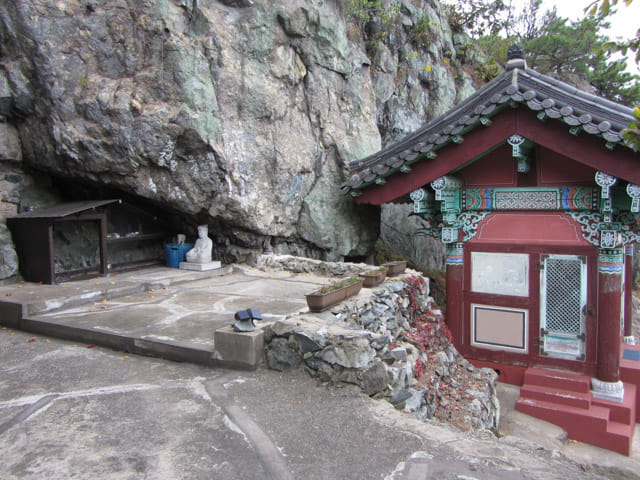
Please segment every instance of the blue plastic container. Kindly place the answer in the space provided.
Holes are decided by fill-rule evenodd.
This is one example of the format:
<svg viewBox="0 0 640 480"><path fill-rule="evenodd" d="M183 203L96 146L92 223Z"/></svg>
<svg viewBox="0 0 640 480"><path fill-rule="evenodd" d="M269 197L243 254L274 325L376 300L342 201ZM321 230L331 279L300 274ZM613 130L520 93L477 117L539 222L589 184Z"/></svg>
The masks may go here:
<svg viewBox="0 0 640 480"><path fill-rule="evenodd" d="M193 244L166 244L166 249L167 267L178 268L180 263L186 261L186 253L193 248Z"/></svg>

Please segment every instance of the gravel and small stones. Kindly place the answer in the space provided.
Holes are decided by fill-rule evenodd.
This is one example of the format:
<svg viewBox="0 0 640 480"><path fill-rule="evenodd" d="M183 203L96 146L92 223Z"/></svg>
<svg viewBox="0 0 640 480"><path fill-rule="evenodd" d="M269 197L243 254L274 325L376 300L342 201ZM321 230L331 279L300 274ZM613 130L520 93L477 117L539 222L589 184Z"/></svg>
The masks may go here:
<svg viewBox="0 0 640 480"><path fill-rule="evenodd" d="M421 419L448 422L463 430L498 427L499 407L495 385L497 374L491 369L477 369L460 355L453 345L441 311L428 294L428 279L412 272L395 279L389 279L378 287L363 290L357 295L320 314L305 314L290 316L265 329L266 358L268 367L282 371L302 365L310 375L324 382L357 384L367 395L386 399L397 408L414 414ZM306 268L311 272L335 270L333 262L321 267L322 262L294 257L280 256L278 262L287 271L296 271L291 267ZM345 274L350 275L349 267L345 267Z"/></svg>

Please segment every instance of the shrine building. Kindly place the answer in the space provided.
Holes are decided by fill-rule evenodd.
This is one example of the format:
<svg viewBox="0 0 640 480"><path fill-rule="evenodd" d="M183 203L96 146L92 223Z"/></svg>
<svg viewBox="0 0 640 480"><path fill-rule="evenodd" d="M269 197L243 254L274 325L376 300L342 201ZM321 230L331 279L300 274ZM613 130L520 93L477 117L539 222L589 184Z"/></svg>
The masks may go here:
<svg viewBox="0 0 640 480"><path fill-rule="evenodd" d="M519 47L510 47L506 71L458 105L414 133L372 155L351 164L351 177L341 188L359 203L378 205L391 202L412 202L414 215L421 217L424 226L417 233L438 236L446 246L446 320L459 351L476 366L494 368L499 374L499 380L522 386L516 409L562 426L571 438L629 455L638 404L635 386L640 385L640 347L632 345L631 302L633 245L640 240L640 155L626 144L621 132L634 120L632 109L582 91L573 86L528 68Z"/></svg>

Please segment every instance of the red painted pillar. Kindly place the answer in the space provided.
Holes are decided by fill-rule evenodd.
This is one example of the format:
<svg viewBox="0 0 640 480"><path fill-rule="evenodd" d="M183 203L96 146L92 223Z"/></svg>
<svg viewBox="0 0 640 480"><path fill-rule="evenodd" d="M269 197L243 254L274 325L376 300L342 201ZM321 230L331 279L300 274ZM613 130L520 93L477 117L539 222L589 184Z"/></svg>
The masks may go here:
<svg viewBox="0 0 640 480"><path fill-rule="evenodd" d="M462 301L464 261L464 251L462 243L447 244L446 255L446 322L451 332L456 348L461 351L467 350L464 345L462 322L463 318Z"/></svg>
<svg viewBox="0 0 640 480"><path fill-rule="evenodd" d="M597 379L603 382L619 382L619 362L621 338L621 327L620 323L621 313L622 277L624 271L623 260L624 250L620 249L600 249L598 271L598 333L597 350L598 356Z"/></svg>
<svg viewBox="0 0 640 480"><path fill-rule="evenodd" d="M633 336L632 321L632 298L633 276L633 260L634 244L632 243L625 246L625 269L624 276L625 274L624 283L625 287L624 296L624 336L627 337Z"/></svg>

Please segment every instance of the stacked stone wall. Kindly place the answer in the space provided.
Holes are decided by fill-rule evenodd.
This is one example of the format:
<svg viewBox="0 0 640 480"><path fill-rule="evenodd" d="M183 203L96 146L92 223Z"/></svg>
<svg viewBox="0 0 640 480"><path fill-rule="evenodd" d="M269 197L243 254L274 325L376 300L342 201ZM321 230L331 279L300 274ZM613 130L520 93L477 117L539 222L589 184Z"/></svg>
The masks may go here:
<svg viewBox="0 0 640 480"><path fill-rule="evenodd" d="M270 368L282 371L294 368L303 368L311 375L324 382L356 384L368 395L386 399L396 406L425 420L432 419L449 422L465 430L497 427L499 408L495 385L497 374L491 369L477 369L461 356L451 341L441 310L429 295L428 280L415 271L388 280L378 287L361 291L358 295L335 306L329 311L317 314L307 313L291 316L266 327L266 361ZM329 264L293 258L265 260L263 264L280 265L287 270L316 273L320 271L352 273L360 267L352 264Z"/></svg>

